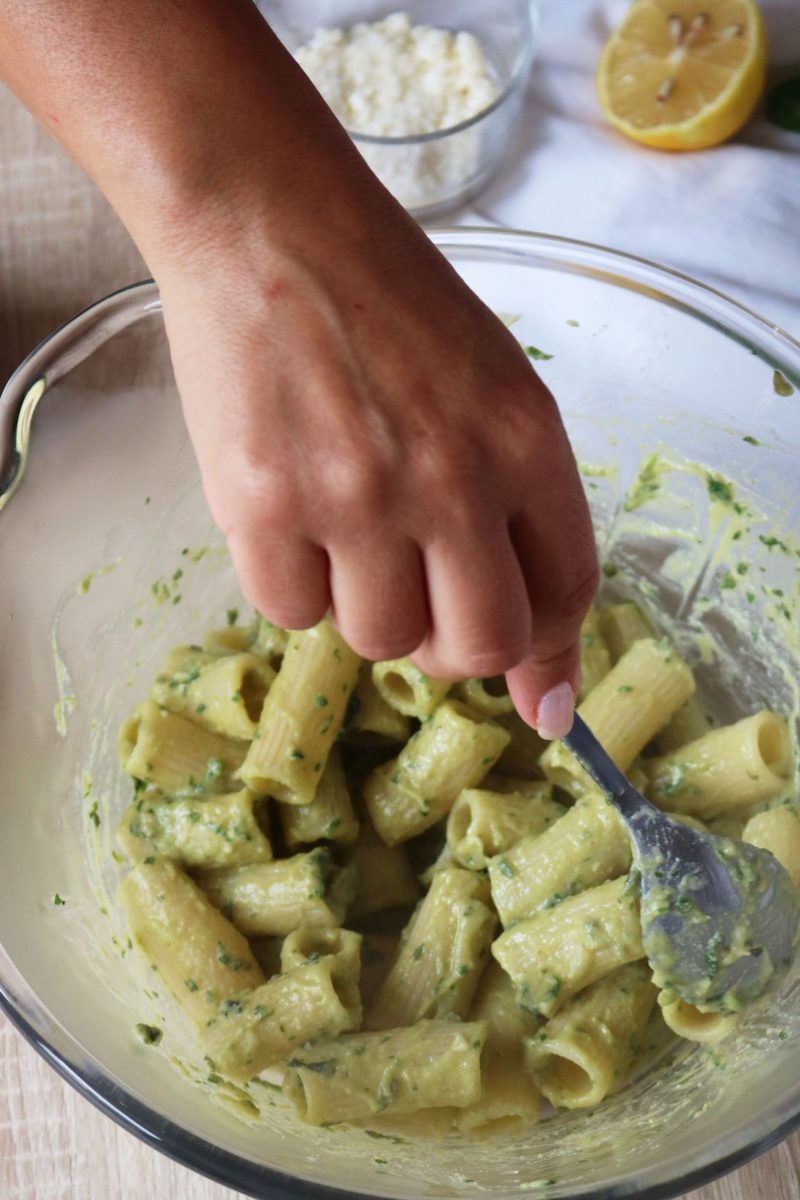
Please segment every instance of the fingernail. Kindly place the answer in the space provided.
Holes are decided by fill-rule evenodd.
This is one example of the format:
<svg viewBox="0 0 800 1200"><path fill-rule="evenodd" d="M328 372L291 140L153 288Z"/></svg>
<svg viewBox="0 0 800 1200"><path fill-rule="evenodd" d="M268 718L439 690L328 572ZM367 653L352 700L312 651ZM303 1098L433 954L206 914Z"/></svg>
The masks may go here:
<svg viewBox="0 0 800 1200"><path fill-rule="evenodd" d="M536 716L536 728L541 737L550 740L559 738L570 732L573 722L575 695L570 684L565 681L550 689L540 700Z"/></svg>

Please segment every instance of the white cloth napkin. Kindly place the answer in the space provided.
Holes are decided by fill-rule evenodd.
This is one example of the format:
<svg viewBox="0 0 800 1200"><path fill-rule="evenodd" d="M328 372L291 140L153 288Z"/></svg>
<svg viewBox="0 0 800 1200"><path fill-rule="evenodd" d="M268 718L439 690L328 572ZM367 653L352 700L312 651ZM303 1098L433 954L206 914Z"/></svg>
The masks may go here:
<svg viewBox="0 0 800 1200"><path fill-rule="evenodd" d="M673 153L651 150L629 141L604 122L596 99L594 76L603 43L628 6L625 0L542 0L539 47L526 100L524 126L515 156L461 220L475 220L585 239L661 262L715 286L800 338L800 135L780 130L766 122L763 103L735 140L707 151ZM766 0L762 5L770 41L770 83L800 73L800 0Z"/></svg>

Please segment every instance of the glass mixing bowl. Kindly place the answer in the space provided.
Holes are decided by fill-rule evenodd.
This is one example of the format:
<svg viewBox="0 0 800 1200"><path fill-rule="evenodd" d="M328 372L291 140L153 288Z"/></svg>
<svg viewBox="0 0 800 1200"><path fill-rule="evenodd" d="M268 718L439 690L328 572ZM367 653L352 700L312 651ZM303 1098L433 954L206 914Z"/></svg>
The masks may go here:
<svg viewBox="0 0 800 1200"><path fill-rule="evenodd" d="M114 823L130 791L118 776L114 746L117 727L147 686L166 648L196 636L240 600L229 561L208 516L174 388L156 289L145 282L101 301L53 334L14 374L0 401L0 942L0 998L9 1017L61 1074L124 1127L193 1168L256 1197L480 1197L507 1200L532 1193L550 1200L674 1196L708 1181L773 1144L800 1123L800 977L796 969L762 1011L749 1015L732 1039L713 1048L685 1045L593 1112L563 1113L521 1136L476 1144L372 1138L362 1131L316 1130L300 1125L273 1094L262 1089L263 1124L250 1126L230 1111L237 1098L202 1075L193 1083L167 1059L179 1058L196 1077L197 1054L179 1019L130 949L113 897L121 872L111 857ZM799 565L790 534L800 523L800 344L732 301L675 273L607 250L539 235L461 229L435 233L434 240L472 287L513 325L522 342L553 356L536 364L560 400L592 501L609 596L634 591L642 602L681 622L679 640L695 665L701 694L723 720L765 703L795 714L800 663L796 609ZM643 456L659 446L703 465L695 471L659 470L660 488L631 512L620 501ZM742 537L725 539L727 513L709 509L708 469L734 481L734 503L745 515ZM158 1051L139 1042L133 1026L165 1016L167 1030ZM751 587L719 585L729 550L746 566ZM700 648L685 634L703 632Z"/></svg>
<svg viewBox="0 0 800 1200"><path fill-rule="evenodd" d="M419 220L436 220L477 196L506 158L517 136L528 78L536 46L538 0L462 0L456 7L448 0L417 0L404 4L366 0L316 0L301 4L286 0L257 0L258 6L278 36L293 51L307 42L318 28L348 28L359 22L373 23L401 9L409 15L413 24L473 33L480 42L498 92L493 102L474 116L446 129L416 136L398 137L373 136L351 129L351 137L373 171L404 206Z"/></svg>

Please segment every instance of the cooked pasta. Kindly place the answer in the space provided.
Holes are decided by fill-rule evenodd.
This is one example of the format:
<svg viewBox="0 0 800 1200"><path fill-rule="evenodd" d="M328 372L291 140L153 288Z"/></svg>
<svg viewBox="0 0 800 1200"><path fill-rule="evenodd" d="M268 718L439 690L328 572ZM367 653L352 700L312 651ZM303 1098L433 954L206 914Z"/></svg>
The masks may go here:
<svg viewBox="0 0 800 1200"><path fill-rule="evenodd" d="M542 1099L557 1108L590 1108L624 1085L648 1029L711 1045L735 1030L740 1015L706 1014L654 986L644 952L637 881L629 837L615 809L560 743L545 743L514 711L503 679L473 679L451 684L424 676L408 659L362 663L328 620L297 634L260 618L239 626L232 610L228 625L173 650L119 735L120 762L135 784L117 836L131 867L119 893L132 939L193 1025L211 1079L236 1090L266 1070L283 1072L283 1094L306 1123L365 1126L374 1136L483 1138L520 1132L540 1119ZM715 730L695 697L692 671L634 603L625 601L589 612L581 631L581 714L631 781L686 825L742 838L773 853L800 887L800 807L792 801L793 750L787 721L765 710Z"/></svg>
<svg viewBox="0 0 800 1200"><path fill-rule="evenodd" d="M495 723L478 721L466 706L457 701L444 701L410 740L397 758L377 768L369 777L364 788L364 801L371 821L387 845L395 845L423 832L447 815L459 792L478 783L494 764L510 736Z"/></svg>
<svg viewBox="0 0 800 1200"><path fill-rule="evenodd" d="M644 762L648 798L664 809L688 813L704 820L749 809L784 795L789 788L794 765L791 739L786 721L772 712L764 710L733 725L717 729L669 754Z"/></svg>

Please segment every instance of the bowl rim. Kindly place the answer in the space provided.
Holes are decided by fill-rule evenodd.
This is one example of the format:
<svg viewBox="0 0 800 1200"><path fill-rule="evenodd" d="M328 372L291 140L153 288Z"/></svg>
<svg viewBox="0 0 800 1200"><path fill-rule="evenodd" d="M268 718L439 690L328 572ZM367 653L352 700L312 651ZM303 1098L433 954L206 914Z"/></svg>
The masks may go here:
<svg viewBox="0 0 800 1200"><path fill-rule="evenodd" d="M489 227L452 226L427 231L438 248L507 251L539 250L547 266L599 278L684 310L745 345L771 365L780 359L781 369L800 388L800 340L717 289L655 262L588 242L546 234ZM370 1200L368 1194L308 1181L219 1148L163 1116L122 1089L99 1070L74 1063L35 1028L0 977L0 1009L29 1044L76 1091L126 1131L173 1160L213 1180L256 1198L268 1195L276 1200ZM0 511L20 482L28 449L32 412L47 387L122 329L161 309L157 289L152 279L130 284L92 303L52 331L20 363L0 393ZM572 1193L571 1200L618 1200L635 1195L640 1200L667 1200L712 1181L757 1157L800 1127L800 1089L792 1112L768 1132L754 1139L745 1129L736 1134L739 1144L722 1156L664 1181L638 1185L635 1193L624 1181L607 1188ZM17 470L4 470L3 435L13 430ZM13 965L0 944L0 968Z"/></svg>

